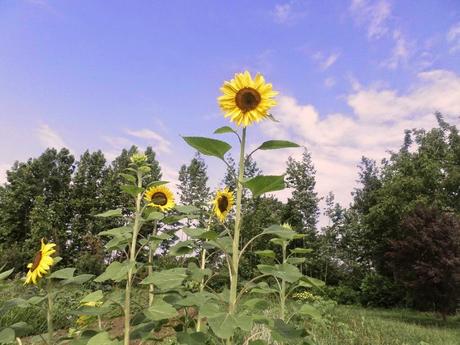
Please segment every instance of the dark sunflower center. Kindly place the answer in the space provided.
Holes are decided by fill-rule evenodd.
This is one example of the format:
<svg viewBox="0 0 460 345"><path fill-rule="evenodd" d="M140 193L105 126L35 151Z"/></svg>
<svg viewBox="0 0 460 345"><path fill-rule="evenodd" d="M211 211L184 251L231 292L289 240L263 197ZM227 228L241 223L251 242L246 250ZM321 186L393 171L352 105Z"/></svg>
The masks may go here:
<svg viewBox="0 0 460 345"><path fill-rule="evenodd" d="M255 89L246 87L238 91L238 92L235 99L237 106L244 112L250 111L255 109L260 104L261 98L260 93L256 90Z"/></svg>
<svg viewBox="0 0 460 345"><path fill-rule="evenodd" d="M31 268L31 271L34 271L39 265L42 257L42 253L40 250L36 255L34 259L33 264Z"/></svg>
<svg viewBox="0 0 460 345"><path fill-rule="evenodd" d="M228 203L229 205L228 198L225 196L221 196L218 200L218 207L220 212L222 213L226 211L227 211Z"/></svg>
<svg viewBox="0 0 460 345"><path fill-rule="evenodd" d="M153 194L152 198L152 202L157 205L163 206L167 204L167 197L164 193L160 192L157 192Z"/></svg>

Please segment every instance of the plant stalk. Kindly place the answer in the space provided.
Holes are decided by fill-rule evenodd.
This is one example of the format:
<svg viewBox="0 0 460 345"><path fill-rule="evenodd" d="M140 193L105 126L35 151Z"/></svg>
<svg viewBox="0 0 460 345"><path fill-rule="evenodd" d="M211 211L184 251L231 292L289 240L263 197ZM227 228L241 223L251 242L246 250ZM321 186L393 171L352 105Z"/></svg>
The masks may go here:
<svg viewBox="0 0 460 345"><path fill-rule="evenodd" d="M142 193L138 193L136 200L136 210L134 223L133 228L133 234L132 241L130 249L130 254L129 261L130 267L127 276L127 280L125 293L124 318L124 345L130 345L130 327L131 305L131 291L133 279L133 274L135 266L136 260L136 253L137 237L140 229L141 209ZM142 174L139 170L137 173L137 186L142 189Z"/></svg>
<svg viewBox="0 0 460 345"><path fill-rule="evenodd" d="M47 298L48 302L47 315L47 319L48 339L48 344L51 345L53 344L53 335L54 331L53 326L53 304L52 287L52 283L51 279L48 279L47 284Z"/></svg>
<svg viewBox="0 0 460 345"><path fill-rule="evenodd" d="M285 314L286 294L286 282L283 278L281 281L280 300L280 319L284 321L285 319ZM285 264L287 260L286 256L287 248L287 243L283 242L282 248L283 264Z"/></svg>
<svg viewBox="0 0 460 345"><path fill-rule="evenodd" d="M151 240L149 244L148 265L148 276L150 276L153 272L153 260L154 250L153 252L152 247ZM149 306L150 308L153 304L154 298L154 286L153 284L149 284ZM154 223L153 231L152 232L152 236L156 236L157 230L157 220L155 220Z"/></svg>
<svg viewBox="0 0 460 345"><path fill-rule="evenodd" d="M229 314L234 314L236 311L237 291L238 281L239 252L239 245L241 222L241 216L242 200L243 188L242 181L244 177L245 146L246 142L246 127L243 127L240 150L239 169L238 173L237 190L236 207L235 224L231 257L232 255L231 268L230 290L229 303Z"/></svg>

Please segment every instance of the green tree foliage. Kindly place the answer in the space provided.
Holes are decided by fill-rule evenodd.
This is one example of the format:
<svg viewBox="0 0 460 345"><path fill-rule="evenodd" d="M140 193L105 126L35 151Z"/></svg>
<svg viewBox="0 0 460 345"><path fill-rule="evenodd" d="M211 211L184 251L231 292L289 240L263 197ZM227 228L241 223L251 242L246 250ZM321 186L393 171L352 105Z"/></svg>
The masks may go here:
<svg viewBox="0 0 460 345"><path fill-rule="evenodd" d="M209 187L207 186L208 180L207 171L207 167L203 159L199 153L196 153L195 157L191 161L188 166L184 164L180 167L178 180L179 179L180 184L178 186L180 193L180 203L184 205L192 205L201 209L205 207L209 201L210 191Z"/></svg>
<svg viewBox="0 0 460 345"><path fill-rule="evenodd" d="M385 256L397 280L407 288L415 306L419 309L426 310L434 309L445 315L449 313L455 313L457 299L460 294L455 277L460 274L460 218L452 212L443 212L437 208L418 205L413 212L405 216L401 224L401 239L391 241L389 250Z"/></svg>
<svg viewBox="0 0 460 345"><path fill-rule="evenodd" d="M60 253L67 260L65 249L66 233L69 229L70 220L72 215L71 210L68 205L70 198L70 183L74 167L74 158L67 149L48 149L36 159L30 159L24 163L16 162L11 170L7 172L7 183L3 190L0 207L1 211L0 219L1 261L11 267L22 269L33 254L39 242L40 238L44 237L55 242Z"/></svg>
<svg viewBox="0 0 460 345"><path fill-rule="evenodd" d="M316 181L315 177L316 173L310 154L305 148L301 160L297 161L290 156L287 162L286 181L287 187L292 188L292 196L288 199L283 221L287 222L300 232L307 235L307 240L313 242L316 236L316 226L319 214L319 209L318 204L320 199L315 191Z"/></svg>

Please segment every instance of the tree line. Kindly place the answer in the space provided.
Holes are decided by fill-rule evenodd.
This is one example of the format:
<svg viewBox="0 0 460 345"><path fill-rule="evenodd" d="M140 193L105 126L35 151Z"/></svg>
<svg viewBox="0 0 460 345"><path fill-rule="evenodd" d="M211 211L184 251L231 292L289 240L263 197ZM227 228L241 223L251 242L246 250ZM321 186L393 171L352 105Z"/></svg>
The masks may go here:
<svg viewBox="0 0 460 345"><path fill-rule="evenodd" d="M325 196L326 208L323 212L329 220L328 225L319 228L318 223L320 197L315 190L316 173L310 153L306 148L300 160L289 158L286 164L286 185L292 189L292 194L285 203L272 196L251 197L248 191L242 198L246 205L241 234L242 243L273 223L288 223L297 231L306 235L303 239L294 241L293 247L312 248L302 266L303 273L326 281L328 287L322 292L342 303L361 303L372 306L386 306L403 305L425 310L438 310L445 314L454 311L459 294L460 240L460 137L456 127L445 122L441 114L436 114L438 126L429 131L414 129L406 131L400 149L378 163L364 156L358 168L359 187L354 190L352 203L345 207L336 203L332 192ZM129 199L121 192L122 174L129 165L129 157L139 149L135 146L124 150L112 162L108 162L101 151L84 152L78 160L66 149L47 149L39 157L15 163L7 173L7 181L0 189L0 266L15 267L17 272L22 272L35 251L41 237L55 242L65 264L75 266L81 272L99 274L104 270L104 264L116 259L117 252L107 257L104 253L105 239L96 235L103 230L120 225L113 220L93 217L107 209L121 208L129 215ZM188 163L181 166L178 175L179 203L195 206L203 210L198 222L207 223L207 210L212 192L208 185L207 166L198 153ZM242 264L240 276L249 278L263 258L255 254L258 249L266 249L267 244L257 240L251 243L250 253ZM152 169L148 183L162 178L161 166L152 147L144 150ZM229 166L220 183L234 190L235 162ZM254 161L248 160L245 168L246 178L257 176L261 171ZM220 231L226 230L217 222L213 222L212 227ZM221 269L223 276L227 270Z"/></svg>

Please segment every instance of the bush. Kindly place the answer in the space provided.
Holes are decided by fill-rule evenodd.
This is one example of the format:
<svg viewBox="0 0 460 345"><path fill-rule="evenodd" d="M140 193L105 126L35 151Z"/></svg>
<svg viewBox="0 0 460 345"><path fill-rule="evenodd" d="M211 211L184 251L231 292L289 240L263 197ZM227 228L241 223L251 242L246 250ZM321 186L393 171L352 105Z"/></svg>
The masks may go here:
<svg viewBox="0 0 460 345"><path fill-rule="evenodd" d="M378 274L370 274L365 276L361 284L361 293L360 300L362 305L373 307L382 307L386 308L402 304L403 298L403 292L402 288L388 278Z"/></svg>
<svg viewBox="0 0 460 345"><path fill-rule="evenodd" d="M345 285L340 285L338 286L326 286L324 289L325 295L329 298L335 301L339 304L350 305L359 304L359 299L360 295L359 291L357 291L350 287Z"/></svg>

